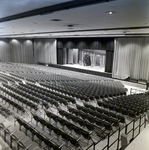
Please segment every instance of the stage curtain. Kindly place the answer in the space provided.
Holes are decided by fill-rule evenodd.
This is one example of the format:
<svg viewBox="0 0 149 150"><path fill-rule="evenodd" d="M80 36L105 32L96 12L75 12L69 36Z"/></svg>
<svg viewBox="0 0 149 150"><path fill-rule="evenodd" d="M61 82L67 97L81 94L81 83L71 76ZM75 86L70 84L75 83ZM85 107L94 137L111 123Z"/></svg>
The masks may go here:
<svg viewBox="0 0 149 150"><path fill-rule="evenodd" d="M73 49L68 49L68 64L73 64Z"/></svg>
<svg viewBox="0 0 149 150"><path fill-rule="evenodd" d="M35 63L40 62L44 63L57 64L57 56L56 43L57 45L56 39L35 39L34 42L34 55Z"/></svg>
<svg viewBox="0 0 149 150"><path fill-rule="evenodd" d="M77 49L73 49L73 64L78 64L79 56L79 50Z"/></svg>
<svg viewBox="0 0 149 150"><path fill-rule="evenodd" d="M63 64L63 49L62 48L58 48L57 51L57 64Z"/></svg>
<svg viewBox="0 0 149 150"><path fill-rule="evenodd" d="M109 50L107 50L106 53L106 58L105 62L106 60L105 65L105 72L110 72L111 73L112 72L113 60L113 51Z"/></svg>
<svg viewBox="0 0 149 150"><path fill-rule="evenodd" d="M148 43L147 45L148 40L144 40L144 38L118 38L116 39L115 40L115 44L114 55L113 66L112 77L115 78L122 79L126 79L129 77L135 79L147 79L147 70L145 70L146 64L148 62L147 57L149 58L149 54L147 51Z"/></svg>
<svg viewBox="0 0 149 150"><path fill-rule="evenodd" d="M63 64L67 64L68 62L68 50L66 48L62 49L63 51Z"/></svg>

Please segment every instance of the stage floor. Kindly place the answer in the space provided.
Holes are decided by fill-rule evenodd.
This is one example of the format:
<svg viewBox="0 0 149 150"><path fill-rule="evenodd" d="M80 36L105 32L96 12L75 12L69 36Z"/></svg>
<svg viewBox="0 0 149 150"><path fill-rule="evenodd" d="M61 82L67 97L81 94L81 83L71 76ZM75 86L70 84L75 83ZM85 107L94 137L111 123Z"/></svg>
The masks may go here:
<svg viewBox="0 0 149 150"><path fill-rule="evenodd" d="M78 64L64 64L63 66L74 68L77 68L87 70L99 72L105 72L105 67L99 66L85 66Z"/></svg>

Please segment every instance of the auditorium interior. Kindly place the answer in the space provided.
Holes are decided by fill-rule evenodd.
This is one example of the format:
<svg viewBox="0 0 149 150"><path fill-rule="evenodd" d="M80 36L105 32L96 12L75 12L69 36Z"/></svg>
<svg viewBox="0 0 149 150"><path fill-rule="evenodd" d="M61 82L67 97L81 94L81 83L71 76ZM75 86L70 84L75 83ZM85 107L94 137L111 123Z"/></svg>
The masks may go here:
<svg viewBox="0 0 149 150"><path fill-rule="evenodd" d="M0 150L125 150L149 150L149 53L149 0L12 0L1 0L0 3Z"/></svg>

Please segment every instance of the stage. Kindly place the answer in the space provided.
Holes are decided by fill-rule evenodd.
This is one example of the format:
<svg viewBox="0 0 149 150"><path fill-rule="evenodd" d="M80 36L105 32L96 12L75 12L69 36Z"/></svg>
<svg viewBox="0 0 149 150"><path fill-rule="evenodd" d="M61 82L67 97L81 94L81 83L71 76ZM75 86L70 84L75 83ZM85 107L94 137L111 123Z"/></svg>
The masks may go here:
<svg viewBox="0 0 149 150"><path fill-rule="evenodd" d="M99 66L86 66L78 64L65 64L61 66L64 66L74 68L80 69L93 71L100 72L105 72L105 67Z"/></svg>
<svg viewBox="0 0 149 150"><path fill-rule="evenodd" d="M106 72L104 72L105 68L106 67L98 66L85 66L78 64L66 64L62 65L56 65L52 66L54 65L48 65L51 66L63 69L74 71L83 73L95 75L100 76L111 78L112 78L112 73Z"/></svg>

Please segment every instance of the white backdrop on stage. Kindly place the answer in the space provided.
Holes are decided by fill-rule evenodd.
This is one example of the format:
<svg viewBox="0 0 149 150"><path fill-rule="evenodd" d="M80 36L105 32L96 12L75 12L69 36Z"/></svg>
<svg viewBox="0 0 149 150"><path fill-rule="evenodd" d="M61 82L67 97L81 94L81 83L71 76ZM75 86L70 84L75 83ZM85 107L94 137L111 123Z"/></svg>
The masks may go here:
<svg viewBox="0 0 149 150"><path fill-rule="evenodd" d="M106 51L104 50L98 50L88 49L83 49L82 51L82 56L81 54L82 58L83 61L83 57L87 54L90 56L91 62L91 66L98 66L105 67L105 66Z"/></svg>

